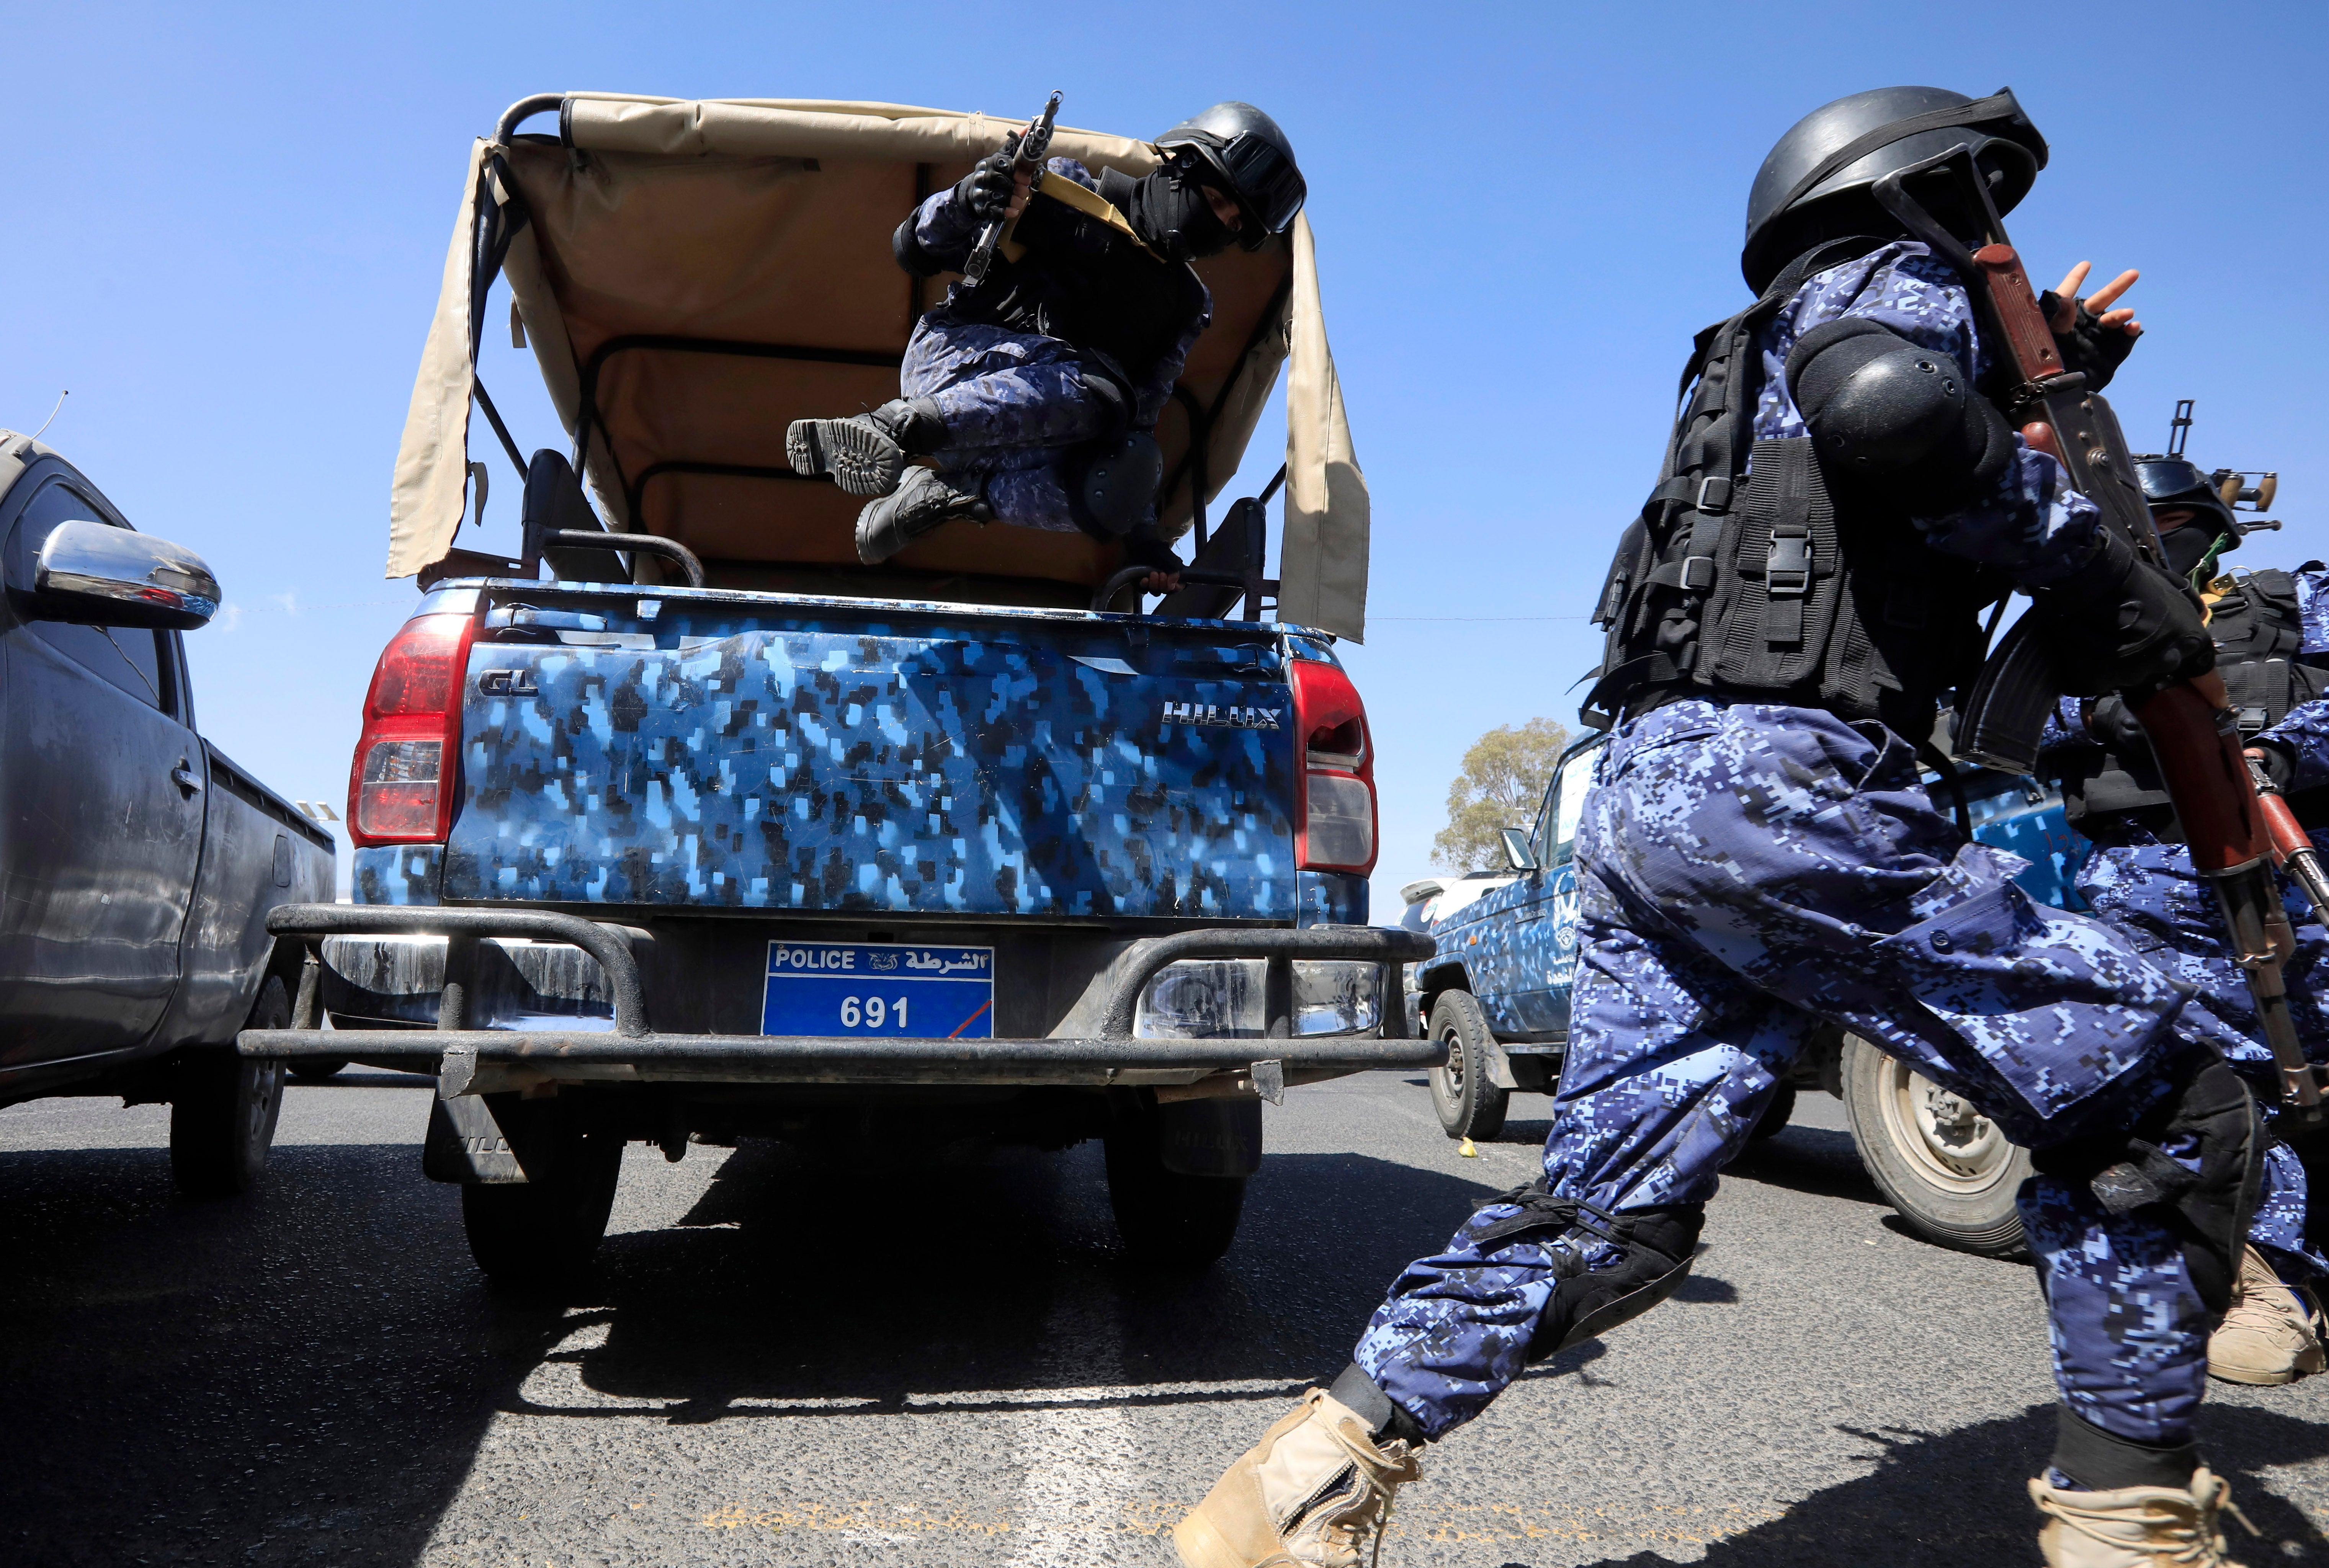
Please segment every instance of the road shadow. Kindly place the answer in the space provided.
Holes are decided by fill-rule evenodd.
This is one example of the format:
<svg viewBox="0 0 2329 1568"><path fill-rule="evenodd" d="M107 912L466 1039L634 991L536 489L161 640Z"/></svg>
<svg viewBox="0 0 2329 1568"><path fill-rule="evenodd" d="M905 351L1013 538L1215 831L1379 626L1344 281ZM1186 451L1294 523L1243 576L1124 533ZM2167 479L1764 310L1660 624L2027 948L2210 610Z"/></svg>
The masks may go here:
<svg viewBox="0 0 2329 1568"><path fill-rule="evenodd" d="M1751 1143L1723 1173L1811 1195L1885 1207L1890 1205L1867 1173L1849 1131L1793 1124L1773 1137ZM1551 1133L1551 1118L1509 1118L1492 1142L1502 1146L1541 1150ZM1539 1105L1550 1105L1548 1096L1529 1096Z"/></svg>
<svg viewBox="0 0 2329 1568"><path fill-rule="evenodd" d="M588 1318L603 1327L555 1353L595 1397L665 1402L673 1421L887 1412L908 1408L1032 1409L1060 1402L1130 1404L1278 1398L1340 1370L1367 1319L1402 1265L1450 1235L1493 1188L1488 1184L1359 1155L1270 1155L1252 1184L1238 1241L1220 1264L1193 1275L1146 1270L1127 1258L1115 1233L1097 1147L916 1169L821 1166L778 1145L748 1144L734 1153L679 1225L609 1238ZM578 1415L636 1413L639 1406L533 1393L526 1409Z"/></svg>
<svg viewBox="0 0 2329 1568"><path fill-rule="evenodd" d="M1850 1132L1840 1130L1792 1125L1771 1138L1753 1142L1724 1173L1810 1195L1889 1207L1889 1201L1867 1173Z"/></svg>
<svg viewBox="0 0 2329 1568"><path fill-rule="evenodd" d="M1653 1551L1596 1561L1587 1568L1672 1568L1684 1562L1717 1568L1957 1568L1968 1562L2033 1563L2039 1518L2026 1494L2026 1478L2039 1471L2051 1451L2056 1418L2051 1406L2034 1406L2019 1416L1988 1422L1938 1435L1899 1428L1837 1428L1869 1443L1867 1472L1811 1495L1769 1521L1674 1558ZM2276 1494L2259 1471L2329 1456L2329 1429L2259 1407L2210 1404L2202 1407L2200 1436L2211 1467L2231 1481L2234 1499L2262 1533L2259 1540L2227 1519L2227 1538L2235 1558L2252 1563L2324 1561L2329 1544L2299 1506ZM1504 1559L1503 1568L1570 1568L1583 1563L1573 1548Z"/></svg>
<svg viewBox="0 0 2329 1568"><path fill-rule="evenodd" d="M0 1429L12 1436L0 1505L0 1560L24 1564L412 1563L463 1478L489 1418L556 1338L557 1310L493 1299L466 1255L455 1190L424 1182L412 1144L278 1146L261 1190L244 1199L197 1204L172 1197L167 1152L157 1148L0 1152Z"/></svg>

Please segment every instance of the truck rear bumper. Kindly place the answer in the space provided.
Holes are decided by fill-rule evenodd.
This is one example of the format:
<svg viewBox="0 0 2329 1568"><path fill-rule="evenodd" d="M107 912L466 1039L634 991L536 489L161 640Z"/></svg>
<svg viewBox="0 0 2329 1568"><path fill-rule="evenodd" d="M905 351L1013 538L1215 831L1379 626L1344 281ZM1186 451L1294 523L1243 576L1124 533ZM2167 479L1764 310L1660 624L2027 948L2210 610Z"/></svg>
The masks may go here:
<svg viewBox="0 0 2329 1568"><path fill-rule="evenodd" d="M1296 1036L1292 1018L1291 964L1306 960L1373 962L1388 972L1431 951L1430 938L1405 931L1365 926L1198 930L1138 940L1110 966L1094 1028L1070 1038L966 1039L665 1033L649 1027L649 1000L628 939L615 927L562 913L527 909L302 905L280 906L268 920L274 934L317 947L328 937L425 934L447 939L437 1028L321 1029L314 987L304 988L291 1029L244 1031L238 1043L242 1055L263 1057L334 1057L437 1066L440 1094L448 1098L554 1083L688 1082L730 1084L1151 1086L1164 1099L1228 1095L1277 1097L1285 1087L1372 1069L1436 1066L1442 1054L1432 1041L1367 1035ZM478 943L500 937L566 944L589 954L603 972L613 1027L504 1030L464 1028ZM1146 985L1164 966L1188 959L1263 959L1271 972L1267 1032L1259 1038L1136 1038L1136 1013Z"/></svg>

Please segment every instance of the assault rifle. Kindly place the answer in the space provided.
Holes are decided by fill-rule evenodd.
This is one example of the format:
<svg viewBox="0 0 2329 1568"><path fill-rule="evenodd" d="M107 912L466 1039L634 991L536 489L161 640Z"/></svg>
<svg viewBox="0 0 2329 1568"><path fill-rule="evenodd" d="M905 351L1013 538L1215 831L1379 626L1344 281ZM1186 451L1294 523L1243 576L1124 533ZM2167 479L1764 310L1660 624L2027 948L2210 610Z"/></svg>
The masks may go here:
<svg viewBox="0 0 2329 1568"><path fill-rule="evenodd" d="M2311 903L2318 918L2329 923L2329 868L2255 752L2248 753L2249 771L2259 802L2276 865L2289 873Z"/></svg>
<svg viewBox="0 0 2329 1568"><path fill-rule="evenodd" d="M2077 488L2097 504L2103 522L2163 570L2166 560L2121 432L2108 404L2065 363L1968 144L1881 177L1872 191L1878 202L1965 279L1995 362L1991 394L2032 445L2059 456ZM2211 672L2151 693L2128 692L2130 709L2146 735L2199 874L2210 882L2282 1079L2287 1114L2299 1131L2329 1125L2319 1084L2296 1037L2281 970L2295 943L2274 877L2274 847L2223 681ZM1954 733L1957 755L1985 766L2026 775L2033 770L2044 723L2062 688L2031 615L2009 630L1960 707ZM1909 180L1946 182L1957 217L1980 230L1983 243L1970 249L1909 191Z"/></svg>
<svg viewBox="0 0 2329 1568"><path fill-rule="evenodd" d="M1063 95L1056 90L1051 93L1043 109L1018 136L1010 170L1014 181L1023 174L1038 174L1043 169L1057 113ZM966 283L975 286L983 282L1007 221L998 217L983 227L962 273Z"/></svg>

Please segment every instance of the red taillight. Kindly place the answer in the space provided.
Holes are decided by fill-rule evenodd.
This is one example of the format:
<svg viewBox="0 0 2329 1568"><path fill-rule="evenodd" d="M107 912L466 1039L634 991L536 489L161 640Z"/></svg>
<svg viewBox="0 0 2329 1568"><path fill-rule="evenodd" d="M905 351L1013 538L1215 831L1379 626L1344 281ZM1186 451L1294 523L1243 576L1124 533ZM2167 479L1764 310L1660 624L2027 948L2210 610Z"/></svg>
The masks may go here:
<svg viewBox="0 0 2329 1568"><path fill-rule="evenodd" d="M1294 708L1302 753L1302 784L1297 817L1297 860L1301 869L1370 873L1376 860L1377 820L1371 746L1363 707L1349 677L1338 666L1306 660L1290 661Z"/></svg>
<svg viewBox="0 0 2329 1568"><path fill-rule="evenodd" d="M432 614L417 616L404 625L382 655L366 697L363 728L352 767L346 820L353 841L359 846L443 840L448 835L457 776L460 696L475 620L466 614Z"/></svg>

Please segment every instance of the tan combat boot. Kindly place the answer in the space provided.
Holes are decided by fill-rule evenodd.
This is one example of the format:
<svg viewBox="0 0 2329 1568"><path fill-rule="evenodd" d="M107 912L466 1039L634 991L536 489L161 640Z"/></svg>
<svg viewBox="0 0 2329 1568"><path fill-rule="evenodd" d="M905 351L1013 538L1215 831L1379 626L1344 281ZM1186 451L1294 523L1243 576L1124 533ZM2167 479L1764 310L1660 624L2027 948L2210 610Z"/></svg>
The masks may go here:
<svg viewBox="0 0 2329 1568"><path fill-rule="evenodd" d="M2058 1490L2041 1478L2029 1482L2030 1495L2046 1519L2039 1542L2048 1568L2241 1568L2228 1556L2219 1521L2220 1511L2229 1511L2255 1535L2255 1528L2229 1499L2227 1483L2203 1467L2194 1472L2188 1490L2162 1487L2136 1487L2109 1491Z"/></svg>
<svg viewBox="0 0 2329 1568"><path fill-rule="evenodd" d="M2324 1352L2319 1334L2319 1309L2309 1291L2300 1293L2283 1284L2266 1260L2252 1246L2245 1248L2230 1307L2208 1343L2209 1376L2234 1384L2278 1385L2324 1368Z"/></svg>
<svg viewBox="0 0 2329 1568"><path fill-rule="evenodd" d="M1313 1389L1223 1475L1207 1497L1173 1531L1176 1548L1186 1568L1357 1568L1363 1543L1372 1538L1378 1554L1394 1490L1420 1474L1412 1446L1400 1440L1372 1443L1365 1421L1322 1390Z"/></svg>

